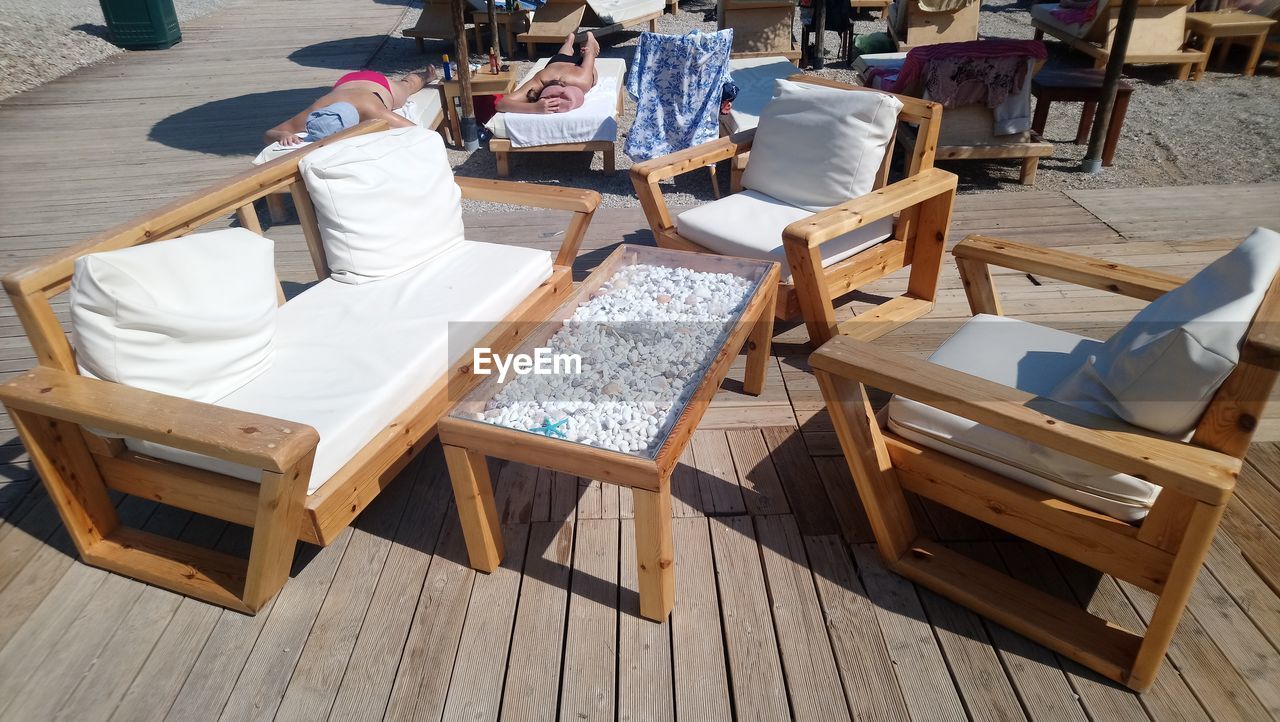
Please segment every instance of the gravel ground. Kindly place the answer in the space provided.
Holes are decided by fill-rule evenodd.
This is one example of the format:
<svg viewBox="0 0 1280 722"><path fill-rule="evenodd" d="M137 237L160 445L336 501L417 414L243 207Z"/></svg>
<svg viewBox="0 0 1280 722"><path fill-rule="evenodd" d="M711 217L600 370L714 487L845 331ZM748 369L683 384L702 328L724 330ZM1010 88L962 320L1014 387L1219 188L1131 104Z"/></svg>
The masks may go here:
<svg viewBox="0 0 1280 722"><path fill-rule="evenodd" d="M1093 176L1078 170L1087 148L1073 143L1080 104L1055 104L1050 116L1045 138L1055 144L1054 156L1041 161L1034 190L1242 183L1280 180L1280 82L1274 60L1265 64L1254 78L1210 70L1200 82L1175 81L1172 66L1129 67L1127 80L1135 86L1114 165ZM625 170L631 163L619 149L634 117L634 107L629 101L620 122L618 173L604 177L598 155L589 160L585 153L512 155L512 179L596 189L603 194L605 207L633 207L639 205ZM968 161L939 164L961 176L961 192L1019 191L1017 161ZM983 0L980 31L983 37L1030 38L1029 0ZM444 44L429 45L426 57L417 53L411 40L394 36L370 66L389 71L410 70L438 60ZM659 19L659 32L670 33L715 29L714 0L683 0L680 13ZM712 199L706 173L694 173L683 177L664 190L671 205L691 205ZM457 172L470 176L495 177L494 158L483 146L477 153L449 152ZM601 38L604 56L631 59L639 32L626 31ZM836 33L826 34L828 68L815 74L855 83L855 74L835 59ZM1051 66L1087 65L1084 59L1049 40ZM854 23L857 33L884 31L884 22L867 14ZM1239 52L1230 59L1227 69L1236 69L1244 62ZM468 210L483 210L489 206L476 203Z"/></svg>
<svg viewBox="0 0 1280 722"><path fill-rule="evenodd" d="M62 76L80 67L92 64L125 51L108 42L104 18L99 4L94 0L0 0L0 100ZM231 0L174 0L180 22L204 15Z"/></svg>

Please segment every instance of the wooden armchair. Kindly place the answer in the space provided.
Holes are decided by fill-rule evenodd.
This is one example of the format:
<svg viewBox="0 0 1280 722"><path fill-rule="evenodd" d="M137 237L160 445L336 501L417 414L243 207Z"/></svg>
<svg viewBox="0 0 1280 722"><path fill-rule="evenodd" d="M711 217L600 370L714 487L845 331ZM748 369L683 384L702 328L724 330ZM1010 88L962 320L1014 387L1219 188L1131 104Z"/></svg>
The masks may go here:
<svg viewBox="0 0 1280 722"><path fill-rule="evenodd" d="M942 110L939 104L897 95L903 106L897 120L917 125L917 142L907 159L905 178L887 185L893 146L891 139L883 157L874 191L788 224L780 235L788 271L780 283L775 316L781 319L804 318L812 344L818 345L841 332L869 339L931 311L935 297L957 181L955 175L932 168ZM632 167L631 178L658 246L702 252L715 252L680 234L658 183L725 160L733 160L750 152L756 131L751 129ZM834 299L907 266L912 266L906 293L840 325L836 320ZM823 244L887 218L893 220L889 238L834 263L824 265ZM880 92L798 74L790 80L861 92Z"/></svg>
<svg viewBox="0 0 1280 722"><path fill-rule="evenodd" d="M1125 64L1175 64L1178 68L1177 79L1188 79L1193 66L1204 61L1206 53L1186 47L1186 15L1193 0L1140 0L1124 60ZM1073 49L1090 57L1095 68L1105 67L1110 57L1117 27L1121 3L1113 0L1099 0L1096 15L1092 20L1078 25L1069 25L1054 17L1053 12L1059 7L1057 3L1042 3L1032 6L1031 11L1035 39L1041 39L1047 34L1061 41Z"/></svg>
<svg viewBox="0 0 1280 722"><path fill-rule="evenodd" d="M988 316L971 320L927 362L850 338L836 338L811 355L812 364L884 560L895 571L1139 692L1152 684L1190 594L1280 366L1280 345L1273 331L1280 318L1280 285L1255 284L1262 301L1245 334L1238 363L1212 395L1189 443L1080 410L1027 391L1023 376L1053 361L1044 351L1030 364L1006 357L1006 374L1017 377L1018 388L957 368L990 365L1002 345L1026 344L1025 337L1057 338L1059 350L1077 343L1093 349L1103 344L1017 320ZM1132 632L965 557L925 537L912 521L904 491L918 494L1160 596L1144 635ZM973 312L999 315L1000 307L988 268L990 264L1151 301L1178 287L1183 279L1051 250L973 236L954 249ZM1139 513L1101 513L1097 508L1126 508L1115 503L1090 508L1019 475L1032 455L1045 460L1040 469L1062 469L1086 460L1101 472L1154 491ZM960 432L941 443L921 435L895 403L920 406L988 434L1028 447L1028 456L1019 458L959 451ZM943 353L975 323L1006 327L974 347L961 363ZM883 429L871 408L864 384L893 393Z"/></svg>
<svg viewBox="0 0 1280 722"><path fill-rule="evenodd" d="M287 580L297 540L327 546L435 436L436 422L459 395L481 378L470 373L470 355L452 364L440 378L423 380L421 393L320 487L306 493L319 434L307 425L147 391L80 375L71 343L54 312L53 300L70 289L75 260L87 254L126 248L182 236L236 212L246 227L258 231L253 202L281 189L291 192L319 279L329 275L315 211L298 166L302 156L342 138L387 129L381 120L368 122L205 189L3 278L3 284L36 354L37 367L0 385L0 395L81 557L87 563L241 612L256 613ZM595 192L457 177L463 197L574 212L550 276L477 344L510 351L529 324L560 304L572 288L571 266L600 196ZM110 491L138 496L253 528L248 560L119 525ZM118 435L261 470L259 483L136 453Z"/></svg>

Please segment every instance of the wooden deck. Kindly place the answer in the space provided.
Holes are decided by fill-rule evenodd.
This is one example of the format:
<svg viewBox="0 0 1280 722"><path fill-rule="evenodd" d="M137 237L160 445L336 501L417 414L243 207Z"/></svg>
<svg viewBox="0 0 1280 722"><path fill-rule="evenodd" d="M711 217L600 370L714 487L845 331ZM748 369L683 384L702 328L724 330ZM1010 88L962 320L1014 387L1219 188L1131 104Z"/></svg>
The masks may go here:
<svg viewBox="0 0 1280 722"><path fill-rule="evenodd" d="M489 576L469 571L439 449L433 446L332 546L300 548L292 578L274 602L255 618L228 612L80 564L5 417L0 429L0 719L321 719L616 720L811 719L1257 720L1280 716L1280 444L1280 423L1265 422L1156 687L1140 698L888 572L881 566L805 359L802 329L782 327L764 396L737 394L736 370L708 415L674 481L677 606L668 624L638 618L629 492L512 464L494 469L508 550L503 568ZM390 31L407 23L401 5L353 0L263 0L239 4L184 27L185 42L167 54L131 54L2 103L0 273L243 168L260 130L297 99L269 91L319 86L339 67L359 67ZM980 231L1188 275L1236 243L1255 224L1280 228L1280 184L1224 187L970 195L959 197L952 238ZM1151 614L1151 597L922 501L918 521L957 548L1136 628ZM1132 302L1017 273L997 277L1010 314L1103 338L1137 308ZM125 497L118 506L125 523L243 554L245 529ZM565 220L557 214L469 214L468 233L474 240L552 246ZM967 313L954 268L947 267L937 312L884 340L891 348L926 355ZM638 209L600 211L577 264L584 274L618 242L651 242ZM306 283L310 267L298 228L287 223L267 231L277 241L282 278ZM30 350L8 304L0 306L0 373L30 366ZM867 288L841 311L850 314L903 284L900 275ZM300 48L327 58L321 68L300 64Z"/></svg>

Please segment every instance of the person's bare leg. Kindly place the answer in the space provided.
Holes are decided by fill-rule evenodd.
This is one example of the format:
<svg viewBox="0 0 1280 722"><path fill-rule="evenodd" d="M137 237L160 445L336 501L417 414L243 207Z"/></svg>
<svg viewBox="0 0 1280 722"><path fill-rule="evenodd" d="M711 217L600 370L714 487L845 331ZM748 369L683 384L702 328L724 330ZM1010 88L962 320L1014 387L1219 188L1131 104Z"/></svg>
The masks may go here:
<svg viewBox="0 0 1280 722"><path fill-rule="evenodd" d="M595 86L596 79L595 62L600 52L600 46L593 33L588 31L582 43L582 55L583 59L579 67L578 79L583 86L584 92Z"/></svg>
<svg viewBox="0 0 1280 722"><path fill-rule="evenodd" d="M556 53L570 56L574 55L575 33L571 32L567 34L565 41Z"/></svg>
<svg viewBox="0 0 1280 722"><path fill-rule="evenodd" d="M438 79L440 73L434 65L428 65L426 70L410 73L392 83L394 100L397 107L401 107L408 98L421 90L427 85Z"/></svg>

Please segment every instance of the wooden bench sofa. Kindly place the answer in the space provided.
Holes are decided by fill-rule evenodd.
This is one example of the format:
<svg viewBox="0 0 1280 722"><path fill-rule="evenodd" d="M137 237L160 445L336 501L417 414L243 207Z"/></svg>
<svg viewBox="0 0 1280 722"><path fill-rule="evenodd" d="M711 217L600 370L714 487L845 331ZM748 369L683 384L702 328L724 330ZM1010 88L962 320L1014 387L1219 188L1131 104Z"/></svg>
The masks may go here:
<svg viewBox="0 0 1280 722"><path fill-rule="evenodd" d="M479 379L470 373L471 352L452 354L441 376L423 379L416 397L407 394L392 419L312 493L307 491L320 434L307 425L100 380L81 374L72 342L54 311L55 300L70 289L77 260L88 255L167 241L223 219L268 194L287 189L292 194L320 283L287 303L293 304L333 282L315 208L298 163L305 157L342 140L386 129L384 121L371 121L216 184L5 277L2 283L35 351L37 367L0 385L0 399L8 410L40 476L84 562L248 614L257 612L287 581L297 541L329 545L434 436L437 421L457 397ZM570 268L600 197L596 192L463 178L455 179L462 197L573 212L568 230L545 278L499 322L491 325L478 344L500 353L514 347L533 321L559 304L573 287ZM114 490L253 528L248 560L120 525L111 496ZM178 454L201 455L259 472L253 481L137 452L144 443Z"/></svg>

